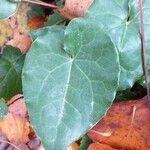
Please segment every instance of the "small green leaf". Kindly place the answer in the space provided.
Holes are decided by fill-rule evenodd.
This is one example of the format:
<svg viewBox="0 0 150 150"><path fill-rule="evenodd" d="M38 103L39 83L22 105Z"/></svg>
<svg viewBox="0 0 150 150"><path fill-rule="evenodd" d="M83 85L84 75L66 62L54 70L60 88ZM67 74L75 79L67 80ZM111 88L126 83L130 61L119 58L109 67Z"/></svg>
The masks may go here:
<svg viewBox="0 0 150 150"><path fill-rule="evenodd" d="M86 135L85 134L82 138L81 143L78 150L87 150L91 142L92 142L90 138Z"/></svg>
<svg viewBox="0 0 150 150"><path fill-rule="evenodd" d="M5 100L1 98L0 101L0 119L2 119L6 114L7 116L8 111L9 112L8 108L5 103Z"/></svg>
<svg viewBox="0 0 150 150"><path fill-rule="evenodd" d="M0 98L3 98L7 100L16 94L22 92L21 75L22 69L24 62L24 55L22 54L21 53L19 49L10 46L6 46L3 51L3 53L0 57Z"/></svg>
<svg viewBox="0 0 150 150"><path fill-rule="evenodd" d="M61 16L57 13L53 13L55 14L50 15L48 19L44 24L45 26L49 26L62 24L65 20L65 18Z"/></svg>
<svg viewBox="0 0 150 150"><path fill-rule="evenodd" d="M55 0L56 4L59 6L63 6L65 0Z"/></svg>
<svg viewBox="0 0 150 150"><path fill-rule="evenodd" d="M45 12L43 7L36 4L29 4L30 8L31 6L32 11L29 11L27 14L28 17L30 18L34 16L41 17L45 17Z"/></svg>
<svg viewBox="0 0 150 150"><path fill-rule="evenodd" d="M17 8L17 3L7 0L0 0L0 19L4 19L14 14Z"/></svg>
<svg viewBox="0 0 150 150"><path fill-rule="evenodd" d="M75 32L71 29L74 24L70 24L70 25L65 32L65 39L63 29L55 28L47 28L45 34L40 34L34 41L31 48L26 57L23 73L23 90L31 121L46 150L65 150L67 146L84 134L104 115L114 99L118 85L118 80L120 71L119 68L118 54L109 36L106 35L95 22L86 21L88 22L76 22L81 32ZM76 53L71 54L73 48L77 48ZM64 51L63 44L64 39L65 41L65 49L68 53L68 54ZM74 40L71 39L74 35Z"/></svg>

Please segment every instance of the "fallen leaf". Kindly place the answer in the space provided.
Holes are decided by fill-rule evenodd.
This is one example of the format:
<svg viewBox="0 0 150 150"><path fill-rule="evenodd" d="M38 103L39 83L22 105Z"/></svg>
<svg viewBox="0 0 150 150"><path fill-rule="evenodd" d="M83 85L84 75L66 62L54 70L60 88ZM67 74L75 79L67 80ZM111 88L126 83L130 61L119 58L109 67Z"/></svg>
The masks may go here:
<svg viewBox="0 0 150 150"><path fill-rule="evenodd" d="M10 40L11 37L12 39L13 35L13 31L8 21L4 20L5 21L0 21L0 47L1 47L9 40Z"/></svg>
<svg viewBox="0 0 150 150"><path fill-rule="evenodd" d="M94 143L90 144L90 145L88 149L89 150L118 150L120 149L115 149L105 144L97 143Z"/></svg>
<svg viewBox="0 0 150 150"><path fill-rule="evenodd" d="M5 135L1 134L0 135L0 150L20 150L21 146L22 148L22 145L25 145L23 144L16 145L8 141L7 137ZM22 150L27 150L29 149L25 149L25 146L24 148L23 146L24 149L21 149Z"/></svg>
<svg viewBox="0 0 150 150"><path fill-rule="evenodd" d="M13 37L5 43L7 44L5 45L10 45L16 47L20 49L22 53L26 53L29 49L32 43L31 37L29 35L29 29L27 25L27 13L31 10L27 3L23 3L19 5L19 8L15 16L10 17L8 21L10 25L13 30Z"/></svg>
<svg viewBox="0 0 150 150"><path fill-rule="evenodd" d="M38 17L35 16L31 17L28 21L28 27L32 30L38 29L44 26L44 24L45 18L41 17Z"/></svg>
<svg viewBox="0 0 150 150"><path fill-rule="evenodd" d="M85 15L86 10L90 7L93 2L93 0L66 0L65 2L65 6L63 8L59 8L57 11L63 16L66 18L71 20L72 19L77 17L81 17Z"/></svg>
<svg viewBox="0 0 150 150"><path fill-rule="evenodd" d="M5 45L10 45L16 47L20 49L22 53L26 53L30 47L32 41L29 35L29 29L27 25L27 12L30 11L30 8L27 3L23 3L19 5L17 12L14 16L12 16L7 19L3 21L0 21L0 47L3 47Z"/></svg>
<svg viewBox="0 0 150 150"><path fill-rule="evenodd" d="M28 117L27 116L27 109L24 101L23 96L22 94L18 94L14 96L7 102L7 106L9 107L10 114L11 113L14 115L18 115L24 118Z"/></svg>
<svg viewBox="0 0 150 150"><path fill-rule="evenodd" d="M14 115L10 113L8 113L6 117L5 117L1 120L0 121L0 133L3 133L7 137L10 142L15 143L25 143L29 141L29 140L28 136L30 131L29 126L29 121L28 123L27 119L21 117L16 115Z"/></svg>
<svg viewBox="0 0 150 150"><path fill-rule="evenodd" d="M78 150L79 147L77 143L73 143L66 149L69 150Z"/></svg>
<svg viewBox="0 0 150 150"><path fill-rule="evenodd" d="M129 150L149 150L150 148L150 142L149 144L150 138L150 111L147 99L145 96L143 99L135 100L124 102L117 103L112 105L107 114L96 126L89 131L88 135L94 142L98 142L104 144L110 145L112 147L119 148L123 148ZM106 136L108 132L109 131L111 132L110 136Z"/></svg>
<svg viewBox="0 0 150 150"><path fill-rule="evenodd" d="M0 139L1 137L1 135L5 135L5 136L7 139L4 145L5 146L12 148L13 147L9 144L15 145L18 148L22 150L30 150L28 149L34 150L34 149L38 150L41 145L40 139L37 137L34 131L29 122L28 117L27 109L22 94L18 94L14 96L7 102L7 104L10 113L0 121ZM0 142L0 144L0 149L2 146ZM0 141L1 143L1 140Z"/></svg>
<svg viewBox="0 0 150 150"><path fill-rule="evenodd" d="M20 49L22 53L26 53L30 47L32 42L32 41L29 35L24 34L19 32L17 28L13 30L13 35L14 33L13 39L12 39L6 43L6 45L10 45L14 47L16 47Z"/></svg>
<svg viewBox="0 0 150 150"><path fill-rule="evenodd" d="M41 143L38 137L34 137L34 138L30 140L27 144L29 148L29 149L34 150L35 149L36 150L40 147Z"/></svg>

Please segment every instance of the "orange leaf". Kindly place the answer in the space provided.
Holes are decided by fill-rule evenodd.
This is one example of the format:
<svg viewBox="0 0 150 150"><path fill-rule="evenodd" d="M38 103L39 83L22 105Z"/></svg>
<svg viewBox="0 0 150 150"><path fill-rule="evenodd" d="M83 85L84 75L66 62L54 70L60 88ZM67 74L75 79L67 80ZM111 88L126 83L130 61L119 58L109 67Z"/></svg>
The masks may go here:
<svg viewBox="0 0 150 150"><path fill-rule="evenodd" d="M73 143L66 149L69 150L78 150L79 147L77 143Z"/></svg>
<svg viewBox="0 0 150 150"><path fill-rule="evenodd" d="M44 26L44 24L45 18L41 17L38 17L34 16L28 20L28 26L31 30L35 30L40 28Z"/></svg>
<svg viewBox="0 0 150 150"><path fill-rule="evenodd" d="M79 17L84 16L86 11L90 6L93 2L93 0L66 0L65 3L65 4L64 8L59 8L58 11L60 14L66 18L71 20L72 19L76 17Z"/></svg>
<svg viewBox="0 0 150 150"><path fill-rule="evenodd" d="M29 131L30 133L29 127L29 123L26 119L16 115L14 115L10 113L8 115L1 120L0 121L0 132L6 135L9 141L13 143L24 143L28 142L29 138L28 140Z"/></svg>
<svg viewBox="0 0 150 150"><path fill-rule="evenodd" d="M112 106L109 110L107 114L94 128L89 131L88 136L94 141L105 144L109 145L112 147L122 148L130 150L149 150L150 148L150 112L148 102L146 96L145 98L138 100L117 103L113 105Z"/></svg>

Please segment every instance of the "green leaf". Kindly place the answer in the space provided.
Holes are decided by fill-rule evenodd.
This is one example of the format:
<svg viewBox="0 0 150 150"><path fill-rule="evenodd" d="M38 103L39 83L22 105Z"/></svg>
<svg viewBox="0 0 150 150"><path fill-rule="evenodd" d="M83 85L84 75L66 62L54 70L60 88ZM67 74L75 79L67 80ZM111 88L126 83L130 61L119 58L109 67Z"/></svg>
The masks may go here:
<svg viewBox="0 0 150 150"><path fill-rule="evenodd" d="M135 82L136 81L141 78L143 74L141 58L141 40L139 22L139 7L138 0L105 0L105 2L103 2L99 0L95 0L93 4L89 10L88 10L86 18L88 18L96 20L99 25L100 23L104 30L108 31L107 32L111 37L119 52L120 66L122 71L121 72L119 91L120 90L126 89L132 87ZM150 1L148 0L144 0L143 3L144 10L143 8L145 23L146 44L147 50L148 64L150 68L150 30L149 26L150 20L149 18L150 14L149 7L150 9Z"/></svg>
<svg viewBox="0 0 150 150"><path fill-rule="evenodd" d="M63 6L64 2L64 0L55 0L56 4L59 6Z"/></svg>
<svg viewBox="0 0 150 150"><path fill-rule="evenodd" d="M7 100L16 94L22 92L21 75L23 65L24 61L24 56L19 50L19 49L9 46L8 45L5 49L4 47L3 53L0 57L0 98L3 98Z"/></svg>
<svg viewBox="0 0 150 150"><path fill-rule="evenodd" d="M92 141L87 135L84 135L82 138L81 143L79 147L79 150L87 150L89 146Z"/></svg>
<svg viewBox="0 0 150 150"><path fill-rule="evenodd" d="M80 34L69 28L75 24L70 24L70 25L65 32L65 39L63 29L55 28L51 28L36 38L33 43L31 48L26 57L23 73L23 90L31 121L46 150L65 150L67 146L87 132L88 129L94 126L105 113L112 103L115 96L117 87L118 87L119 69L118 54L109 36L108 36L93 22L88 21L86 22L78 22L80 31ZM77 48L76 53L70 53L73 48ZM65 40L65 50L70 54L65 53L63 42ZM69 33L74 34L74 40L73 40Z"/></svg>
<svg viewBox="0 0 150 150"><path fill-rule="evenodd" d="M29 19L30 18L34 16L41 17L45 17L45 12L43 7L36 4L29 4L30 8L31 6L31 12L30 10L27 14Z"/></svg>
<svg viewBox="0 0 150 150"><path fill-rule="evenodd" d="M9 112L8 108L5 103L5 100L1 98L0 101L0 119L2 119L6 114L7 116L8 111Z"/></svg>
<svg viewBox="0 0 150 150"><path fill-rule="evenodd" d="M48 19L44 24L46 26L58 25L64 23L65 19L65 18L61 16L57 13L53 13L55 14L50 15Z"/></svg>
<svg viewBox="0 0 150 150"><path fill-rule="evenodd" d="M14 3L8 0L0 0L0 19L4 19L14 14L16 10L17 6L17 3Z"/></svg>

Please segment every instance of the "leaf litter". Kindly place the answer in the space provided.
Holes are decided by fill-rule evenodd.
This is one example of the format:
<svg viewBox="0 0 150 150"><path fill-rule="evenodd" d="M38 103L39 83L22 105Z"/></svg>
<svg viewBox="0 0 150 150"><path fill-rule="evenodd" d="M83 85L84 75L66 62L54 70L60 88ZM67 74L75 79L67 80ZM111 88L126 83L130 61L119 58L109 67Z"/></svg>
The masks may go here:
<svg viewBox="0 0 150 150"><path fill-rule="evenodd" d="M148 102L146 97L143 98L143 99L127 101L128 102L121 102L113 104L108 111L106 116L92 129L88 132L88 136L92 139L94 143L98 143L107 145L113 148L132 150L149 150L150 148L149 139L150 141L150 125L149 127L150 121L150 114ZM108 136L101 134L107 132L108 130L112 133ZM90 148L90 150L94 150L94 148ZM99 147L99 144L95 144ZM95 146L90 146L93 147Z"/></svg>
<svg viewBox="0 0 150 150"><path fill-rule="evenodd" d="M41 143L39 139L37 137L29 121L27 110L24 102L23 95L19 94L17 94L8 101L7 104L9 111L9 112L4 118L0 120L0 148L3 147L7 147L8 150L8 147L16 147L20 150L20 149L23 150L38 149L40 147Z"/></svg>
<svg viewBox="0 0 150 150"><path fill-rule="evenodd" d="M149 150L150 148L149 139L150 141L150 119L149 117L150 113L146 97L138 100L131 100L129 101L116 103L111 106L105 117L94 127L88 132L88 136L92 139L93 143L89 146L88 150L121 150L125 149L130 150ZM40 141L34 132L32 128L28 119L27 110L23 99L23 95L19 94L13 97L8 101L7 105L10 111L0 122L0 144L3 143L1 139L3 136L7 146L11 143L16 146L21 145L21 144L26 146L31 150L34 146L39 148L41 144ZM74 143L69 146L67 150L78 150L78 143Z"/></svg>

